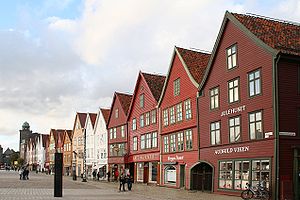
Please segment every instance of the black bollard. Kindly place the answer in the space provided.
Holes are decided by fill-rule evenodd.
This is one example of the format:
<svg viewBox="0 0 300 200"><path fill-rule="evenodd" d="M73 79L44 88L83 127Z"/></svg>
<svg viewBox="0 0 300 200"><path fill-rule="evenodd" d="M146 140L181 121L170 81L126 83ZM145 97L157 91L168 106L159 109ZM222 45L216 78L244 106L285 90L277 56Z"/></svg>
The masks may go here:
<svg viewBox="0 0 300 200"><path fill-rule="evenodd" d="M62 182L63 160L63 154L61 153L55 153L55 168L54 185L54 197L62 197Z"/></svg>

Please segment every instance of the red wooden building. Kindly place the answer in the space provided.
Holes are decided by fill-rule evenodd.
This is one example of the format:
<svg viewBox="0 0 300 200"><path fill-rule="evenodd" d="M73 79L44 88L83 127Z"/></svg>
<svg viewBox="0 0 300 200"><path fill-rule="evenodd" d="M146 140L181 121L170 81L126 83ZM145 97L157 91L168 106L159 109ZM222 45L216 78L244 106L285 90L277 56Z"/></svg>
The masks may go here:
<svg viewBox="0 0 300 200"><path fill-rule="evenodd" d="M132 95L116 92L115 92L112 103L111 107L111 111L109 116L107 125L108 133L108 149L109 147L108 156L108 169L113 177L116 178L124 169L128 167L126 164L128 159L128 142L127 116L132 97Z"/></svg>
<svg viewBox="0 0 300 200"><path fill-rule="evenodd" d="M134 176L134 180L138 182L159 184L159 167L160 155L158 131L157 107L157 103L160 97L163 85L165 80L165 76L150 74L139 72L138 79L137 79L131 104L128 114L128 119L129 147L129 156L128 160L130 167L130 174Z"/></svg>
<svg viewBox="0 0 300 200"><path fill-rule="evenodd" d="M299 199L300 163L299 159L300 145L300 58L300 26L290 23L252 15L244 15L226 12L220 31L211 56L205 76L199 88L200 95L198 99L199 115L199 139L200 143L199 156L200 163L198 171L199 176L202 180L200 185L201 189L219 193L239 195L248 182L254 185L263 180L272 194L272 199Z"/></svg>
<svg viewBox="0 0 300 200"><path fill-rule="evenodd" d="M190 183L193 172L193 168L198 164L198 147L197 114L197 104L196 99L198 86L201 81L205 71L210 55L205 53L197 52L177 47L175 47L163 90L158 104L160 117L161 128L159 132L161 137L161 176L160 185L169 187L193 189L198 185Z"/></svg>

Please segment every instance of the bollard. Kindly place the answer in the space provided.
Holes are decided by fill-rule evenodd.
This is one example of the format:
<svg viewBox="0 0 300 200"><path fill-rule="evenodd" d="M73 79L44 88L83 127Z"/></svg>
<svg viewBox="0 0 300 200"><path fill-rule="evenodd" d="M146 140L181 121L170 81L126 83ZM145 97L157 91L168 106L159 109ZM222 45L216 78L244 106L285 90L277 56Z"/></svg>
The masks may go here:
<svg viewBox="0 0 300 200"><path fill-rule="evenodd" d="M63 160L62 153L55 153L55 167L54 184L54 197L62 197L62 176Z"/></svg>

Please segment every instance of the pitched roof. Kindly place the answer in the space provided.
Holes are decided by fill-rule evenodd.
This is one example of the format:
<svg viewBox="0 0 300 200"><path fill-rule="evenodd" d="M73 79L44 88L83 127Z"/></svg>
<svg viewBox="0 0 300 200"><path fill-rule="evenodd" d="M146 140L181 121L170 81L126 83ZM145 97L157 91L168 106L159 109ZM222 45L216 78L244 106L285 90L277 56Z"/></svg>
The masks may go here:
<svg viewBox="0 0 300 200"><path fill-rule="evenodd" d="M100 108L101 111L103 116L106 123L107 125L108 123L110 113L110 109L106 109Z"/></svg>
<svg viewBox="0 0 300 200"><path fill-rule="evenodd" d="M65 130L65 136L68 135L69 139L72 140L73 135L73 131L71 130Z"/></svg>
<svg viewBox="0 0 300 200"><path fill-rule="evenodd" d="M56 148L60 148L61 146L62 144L63 146L63 141L65 130L61 129L51 129L51 131L53 135L55 142L55 146ZM61 141L60 146L58 146L59 142L58 144L59 138L62 142Z"/></svg>
<svg viewBox="0 0 300 200"><path fill-rule="evenodd" d="M235 18L259 39L269 46L285 54L289 54L293 55L300 56L300 25L295 24L290 22L282 21L264 17L255 15L248 15L233 13L231 13Z"/></svg>
<svg viewBox="0 0 300 200"><path fill-rule="evenodd" d="M43 147L47 147L47 143L49 146L49 135L43 134L42 133Z"/></svg>
<svg viewBox="0 0 300 200"><path fill-rule="evenodd" d="M178 47L176 47L177 50L182 58L188 69L194 79L198 84L201 82L205 72L210 56L210 54L201 52L194 51Z"/></svg>
<svg viewBox="0 0 300 200"><path fill-rule="evenodd" d="M153 74L143 73L141 74L144 76L145 80L149 87L152 93L157 102L159 100L164 84L164 82L166 78L165 76Z"/></svg>
<svg viewBox="0 0 300 200"><path fill-rule="evenodd" d="M117 96L123 109L125 114L127 115L128 114L128 110L130 106L132 98L132 95L126 94L124 93L120 93L116 92L116 96Z"/></svg>
<svg viewBox="0 0 300 200"><path fill-rule="evenodd" d="M81 113L77 112L77 116L79 117L80 124L83 129L85 126L86 119L87 115L87 113Z"/></svg>
<svg viewBox="0 0 300 200"><path fill-rule="evenodd" d="M94 128L97 116L97 114L95 113L89 113L90 118L93 129Z"/></svg>

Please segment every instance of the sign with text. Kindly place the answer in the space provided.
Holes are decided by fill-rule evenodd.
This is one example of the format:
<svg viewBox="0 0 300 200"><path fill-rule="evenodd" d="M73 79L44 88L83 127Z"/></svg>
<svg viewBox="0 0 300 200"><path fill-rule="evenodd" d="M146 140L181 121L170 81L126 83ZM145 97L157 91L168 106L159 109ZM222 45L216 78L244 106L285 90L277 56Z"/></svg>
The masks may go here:
<svg viewBox="0 0 300 200"><path fill-rule="evenodd" d="M248 152L250 149L250 147L248 146L242 146L240 147L233 147L221 149L215 150L215 155L227 154L238 153Z"/></svg>
<svg viewBox="0 0 300 200"><path fill-rule="evenodd" d="M149 161L159 160L159 153L150 153L148 154L134 155L133 158L133 162Z"/></svg>
<svg viewBox="0 0 300 200"><path fill-rule="evenodd" d="M231 108L227 110L221 112L221 117L233 114L244 111L246 108L246 106L244 105L234 108Z"/></svg>
<svg viewBox="0 0 300 200"><path fill-rule="evenodd" d="M184 156L182 155L180 156L177 155L173 156L168 156L168 161L173 162L174 161L183 160L184 158Z"/></svg>

